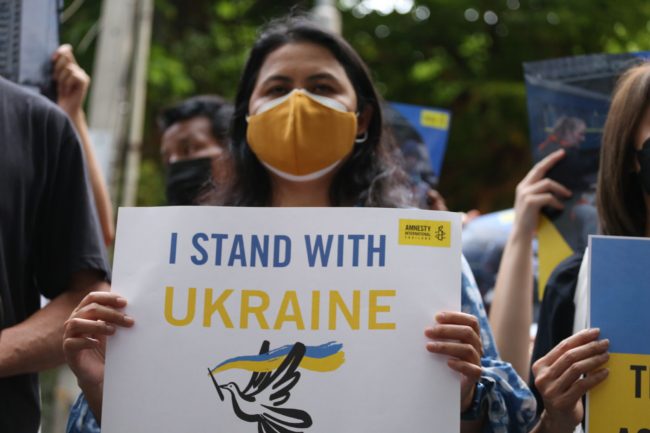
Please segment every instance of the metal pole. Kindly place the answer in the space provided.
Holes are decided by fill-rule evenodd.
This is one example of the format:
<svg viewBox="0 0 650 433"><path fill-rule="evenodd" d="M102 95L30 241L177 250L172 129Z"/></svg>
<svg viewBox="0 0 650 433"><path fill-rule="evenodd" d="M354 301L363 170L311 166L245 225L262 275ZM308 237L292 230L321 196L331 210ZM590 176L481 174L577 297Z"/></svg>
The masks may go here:
<svg viewBox="0 0 650 433"><path fill-rule="evenodd" d="M317 0L316 3L311 12L312 17L316 22L320 23L323 27L332 32L338 34L342 34L342 23L341 14L336 5L336 0Z"/></svg>
<svg viewBox="0 0 650 433"><path fill-rule="evenodd" d="M127 87L133 44L135 9L136 0L105 0L102 5L99 36L96 57L92 75L93 79L90 95L89 108L89 127L92 140L96 147L99 159L111 190L111 196L115 197L117 190L117 181L116 170L119 160L119 145L122 138L125 125L125 117L128 112Z"/></svg>
<svg viewBox="0 0 650 433"><path fill-rule="evenodd" d="M132 93L132 114L128 140L124 188L121 202L123 206L136 206L138 185L143 131L145 112L147 77L148 64L153 16L153 0L139 0L138 23L138 34L134 62L134 70L131 87Z"/></svg>

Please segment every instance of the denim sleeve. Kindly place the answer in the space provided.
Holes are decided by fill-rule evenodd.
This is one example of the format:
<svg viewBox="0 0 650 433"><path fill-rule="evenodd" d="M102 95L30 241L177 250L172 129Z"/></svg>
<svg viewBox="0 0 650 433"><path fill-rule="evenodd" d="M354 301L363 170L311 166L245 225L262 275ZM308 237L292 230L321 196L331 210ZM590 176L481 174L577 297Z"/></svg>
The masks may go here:
<svg viewBox="0 0 650 433"><path fill-rule="evenodd" d="M100 428L82 392L79 396L71 408L66 429L66 433L100 433Z"/></svg>
<svg viewBox="0 0 650 433"><path fill-rule="evenodd" d="M532 393L510 364L501 360L497 351L484 306L470 268L463 256L462 271L462 312L478 317L480 327L484 353L481 360L482 366L482 376L480 382L485 387L487 403L487 421L483 432L496 433L508 433L527 432L529 425L533 422L536 412L536 401Z"/></svg>

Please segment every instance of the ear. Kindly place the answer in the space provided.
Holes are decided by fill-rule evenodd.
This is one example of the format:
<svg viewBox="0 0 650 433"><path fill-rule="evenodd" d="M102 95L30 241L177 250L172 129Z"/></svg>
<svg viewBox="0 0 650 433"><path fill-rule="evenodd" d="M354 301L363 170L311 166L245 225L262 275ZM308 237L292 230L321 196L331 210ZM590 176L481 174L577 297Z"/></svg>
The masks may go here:
<svg viewBox="0 0 650 433"><path fill-rule="evenodd" d="M361 135L367 132L374 113L373 105L366 104L363 110L359 113L357 123L357 135Z"/></svg>

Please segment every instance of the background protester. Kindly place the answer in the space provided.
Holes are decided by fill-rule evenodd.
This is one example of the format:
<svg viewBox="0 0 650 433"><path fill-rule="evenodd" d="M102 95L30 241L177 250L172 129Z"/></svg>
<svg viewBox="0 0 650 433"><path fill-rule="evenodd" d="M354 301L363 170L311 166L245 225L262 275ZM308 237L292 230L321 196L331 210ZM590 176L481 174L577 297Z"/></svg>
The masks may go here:
<svg viewBox="0 0 650 433"><path fill-rule="evenodd" d="M546 289L541 311L538 336L535 345L532 371L541 417L533 432L570 432L579 426L584 417L583 398L586 392L606 379L609 371L602 366L608 359L609 340L599 340L599 329L585 329L588 325L588 306L587 261L570 257L564 266L552 276ZM597 193L598 212L603 235L650 237L650 187L647 174L650 170L649 146L650 128L650 63L645 63L631 69L622 76L616 87L603 132Z"/></svg>
<svg viewBox="0 0 650 433"><path fill-rule="evenodd" d="M195 204L203 191L209 186L217 187L224 182L228 175L228 156L229 129L234 107L217 95L200 95L182 101L163 110L157 119L162 134L160 150L166 170L166 196L169 205L186 205Z"/></svg>
<svg viewBox="0 0 650 433"><path fill-rule="evenodd" d="M387 207L404 206L410 196L403 174L392 158L393 150L382 135L382 115L378 97L365 66L357 54L342 38L328 33L301 18L272 23L260 36L249 55L237 95L232 133L232 146L235 168L232 183L215 196L213 203L247 206L363 206ZM446 312L437 316L437 323L425 331L428 351L450 356L448 366L461 374L461 406L463 431L526 431L534 413L534 402L528 389L510 366L498 359L482 304L471 274L465 262L462 283L462 312ZM134 322L121 311L127 301L114 294L90 294L71 315L65 335L66 357L76 374L94 413L101 417L101 386L103 379L104 339L119 327L128 327ZM102 305L101 311L89 307L98 303ZM77 415L73 414L70 421L73 426Z"/></svg>
<svg viewBox="0 0 650 433"><path fill-rule="evenodd" d="M57 104L68 116L72 122L82 145L85 162L88 170L89 179L100 223L105 244L110 246L114 240L115 230L113 216L113 208L107 186L93 145L90 138L83 105L85 100L90 82L90 78L82 68L77 64L72 48L69 44L64 44L58 48L52 57L53 67L53 78L56 83L57 93Z"/></svg>
<svg viewBox="0 0 650 433"><path fill-rule="evenodd" d="M546 176L549 170L564 157L564 149L559 149L549 155L535 165L518 185L516 190L514 210L514 221L502 255L494 289L489 317L499 352L504 360L511 363L519 375L527 381L529 375L531 343L530 330L533 319L533 241L537 228L542 208L549 207L556 209L563 209L562 200L571 196L571 191L562 185Z"/></svg>
<svg viewBox="0 0 650 433"><path fill-rule="evenodd" d="M107 289L106 279L108 268L102 238L85 171L82 148L70 122L58 108L45 99L0 78L0 205L0 291L3 304L4 321L0 343L0 431L8 433L36 433L40 425L40 402L38 372L63 363L62 341L63 325L73 309L87 292ZM52 300L40 310L40 294Z"/></svg>

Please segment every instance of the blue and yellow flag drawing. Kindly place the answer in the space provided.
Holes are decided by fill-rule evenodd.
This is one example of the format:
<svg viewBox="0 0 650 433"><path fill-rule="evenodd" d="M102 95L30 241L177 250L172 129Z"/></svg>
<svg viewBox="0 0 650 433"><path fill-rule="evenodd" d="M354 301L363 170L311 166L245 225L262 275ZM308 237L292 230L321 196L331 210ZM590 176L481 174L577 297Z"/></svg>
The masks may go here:
<svg viewBox="0 0 650 433"><path fill-rule="evenodd" d="M282 347L271 350L267 353L255 355L234 357L222 362L209 371L214 374L233 369L240 369L255 372L269 372L278 368L291 350L294 345L287 345ZM319 372L327 372L336 370L344 363L345 359L342 349L343 345L339 343L331 342L316 346L306 346L305 354L300 363L299 367L308 370Z"/></svg>

